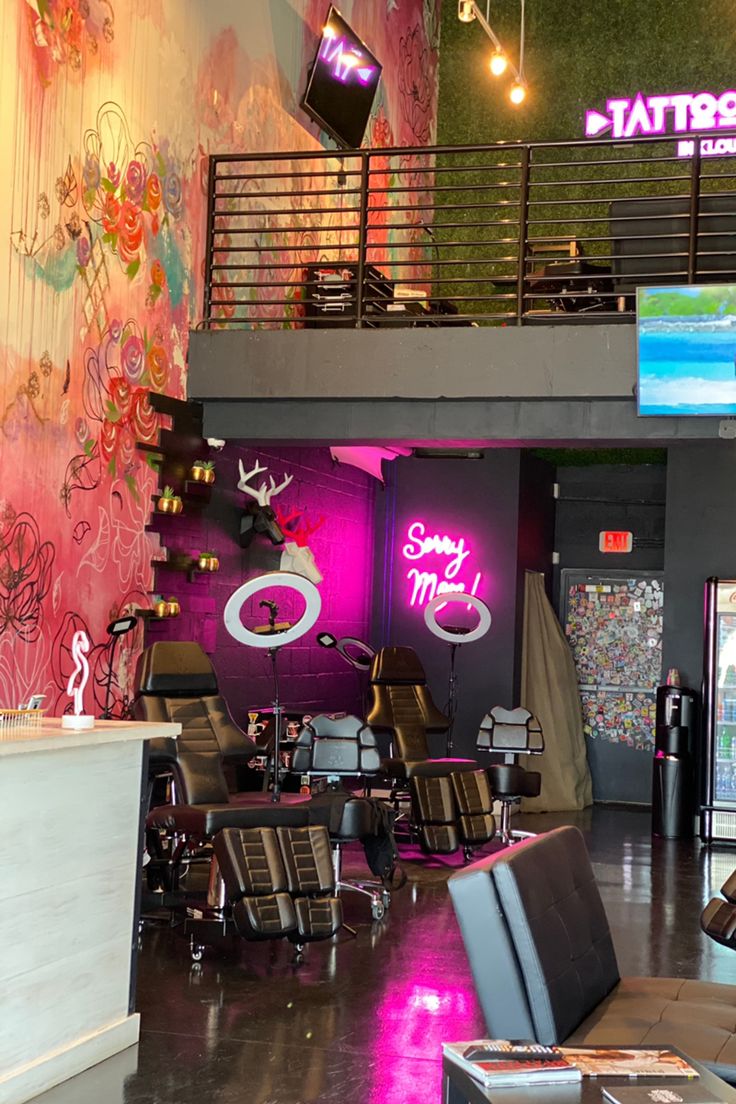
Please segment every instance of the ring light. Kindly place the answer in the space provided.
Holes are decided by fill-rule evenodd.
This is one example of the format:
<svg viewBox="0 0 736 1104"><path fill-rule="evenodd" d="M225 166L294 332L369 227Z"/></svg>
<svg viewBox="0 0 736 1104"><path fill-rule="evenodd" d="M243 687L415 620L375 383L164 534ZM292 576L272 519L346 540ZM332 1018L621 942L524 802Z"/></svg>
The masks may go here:
<svg viewBox="0 0 736 1104"><path fill-rule="evenodd" d="M372 660L375 655L375 650L365 642L357 638L347 636L341 638L337 643L336 648L339 653L350 665L359 670L364 671L369 667ZM352 652L347 651L348 647L353 648Z"/></svg>
<svg viewBox="0 0 736 1104"><path fill-rule="evenodd" d="M492 618L489 608L481 599L474 595L462 592L449 592L436 595L426 606L424 612L425 623L431 632L440 639L451 644L458 645L476 641L485 636L491 626ZM479 618L478 623L474 629L462 634L451 632L439 625L436 619L436 612L447 602L463 603L475 609Z"/></svg>
<svg viewBox="0 0 736 1104"><path fill-rule="evenodd" d="M319 616L321 609L321 598L317 587L306 578L295 573L275 571L257 577L246 582L231 595L226 604L224 612L224 624L230 635L239 642L255 648L270 649L283 646L299 639L312 628ZM305 610L299 621L284 632L268 634L258 634L245 627L240 616L242 608L250 597L274 587L289 588L296 591L305 599Z"/></svg>

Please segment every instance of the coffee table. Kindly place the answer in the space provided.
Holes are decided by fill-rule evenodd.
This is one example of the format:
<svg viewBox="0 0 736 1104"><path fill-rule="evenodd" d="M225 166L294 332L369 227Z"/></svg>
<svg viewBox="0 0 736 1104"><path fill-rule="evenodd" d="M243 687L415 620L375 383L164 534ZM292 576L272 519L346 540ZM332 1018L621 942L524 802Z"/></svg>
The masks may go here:
<svg viewBox="0 0 736 1104"><path fill-rule="evenodd" d="M736 1090L697 1062L674 1047L657 1043L657 1049L669 1049L685 1058L700 1074L699 1079L690 1081L682 1078L644 1078L630 1079L618 1077L585 1078L580 1082L486 1089L448 1059L443 1060L443 1104L552 1104L601 1104L604 1100L601 1090L602 1086L642 1085L674 1088L685 1085L698 1085L726 1104L736 1104ZM622 1044L622 1049L635 1049L629 1044ZM616 1044L605 1044L612 1047Z"/></svg>

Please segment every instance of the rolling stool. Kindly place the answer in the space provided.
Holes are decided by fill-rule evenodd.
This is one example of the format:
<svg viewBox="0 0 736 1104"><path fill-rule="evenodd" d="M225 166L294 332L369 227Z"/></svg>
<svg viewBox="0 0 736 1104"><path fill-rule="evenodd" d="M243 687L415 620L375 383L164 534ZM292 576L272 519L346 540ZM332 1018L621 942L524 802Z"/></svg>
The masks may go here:
<svg viewBox="0 0 736 1104"><path fill-rule="evenodd" d="M511 711L497 705L482 720L476 743L476 750L505 754L505 762L492 764L488 769L489 779L494 796L501 804L501 819L499 827L499 834L504 845L508 846L520 840L532 837L537 833L511 829L511 807L525 797L537 797L541 790L541 773L522 768L515 759L519 754L540 755L544 750L544 739L540 723L529 711L520 706Z"/></svg>

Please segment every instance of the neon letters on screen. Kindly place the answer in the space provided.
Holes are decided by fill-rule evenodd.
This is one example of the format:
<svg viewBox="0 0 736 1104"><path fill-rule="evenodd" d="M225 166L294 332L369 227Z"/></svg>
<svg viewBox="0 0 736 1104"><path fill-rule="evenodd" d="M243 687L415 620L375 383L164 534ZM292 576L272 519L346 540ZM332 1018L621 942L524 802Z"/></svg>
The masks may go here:
<svg viewBox="0 0 736 1104"><path fill-rule="evenodd" d="M605 114L596 110L587 110L585 117L585 135L593 139L609 131L612 139L626 139L639 135L652 136L668 134L681 135L722 128L736 128L736 90L727 90L718 95L706 91L644 96L640 91L634 98L614 98L607 101ZM700 151L702 155L711 156L736 153L736 137L702 139ZM678 155L682 157L692 156L694 152L694 140L678 141Z"/></svg>
<svg viewBox="0 0 736 1104"><path fill-rule="evenodd" d="M457 592L477 595L483 577L481 571L473 571L466 562L472 553L465 537L432 532L422 520L416 520L409 525L406 532L406 540L401 549L403 559L422 565L410 567L406 576L410 584L409 605L423 607L438 594Z"/></svg>
<svg viewBox="0 0 736 1104"><path fill-rule="evenodd" d="M366 62L360 49L348 40L342 37L338 37L333 28L327 25L324 29L322 42L319 55L331 68L332 76L345 84L352 78L365 85L369 84L375 72L375 67Z"/></svg>

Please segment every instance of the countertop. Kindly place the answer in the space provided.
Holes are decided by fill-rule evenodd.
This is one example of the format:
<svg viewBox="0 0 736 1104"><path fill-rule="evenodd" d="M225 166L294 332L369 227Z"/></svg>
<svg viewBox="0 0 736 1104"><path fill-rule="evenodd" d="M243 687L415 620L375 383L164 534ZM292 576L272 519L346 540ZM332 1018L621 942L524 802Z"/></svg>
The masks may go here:
<svg viewBox="0 0 736 1104"><path fill-rule="evenodd" d="M57 750L129 741L138 741L156 738L176 738L182 730L180 724L134 721L96 721L93 728L75 730L61 727L61 718L47 718L37 727L0 730L0 757L10 755L50 750Z"/></svg>

